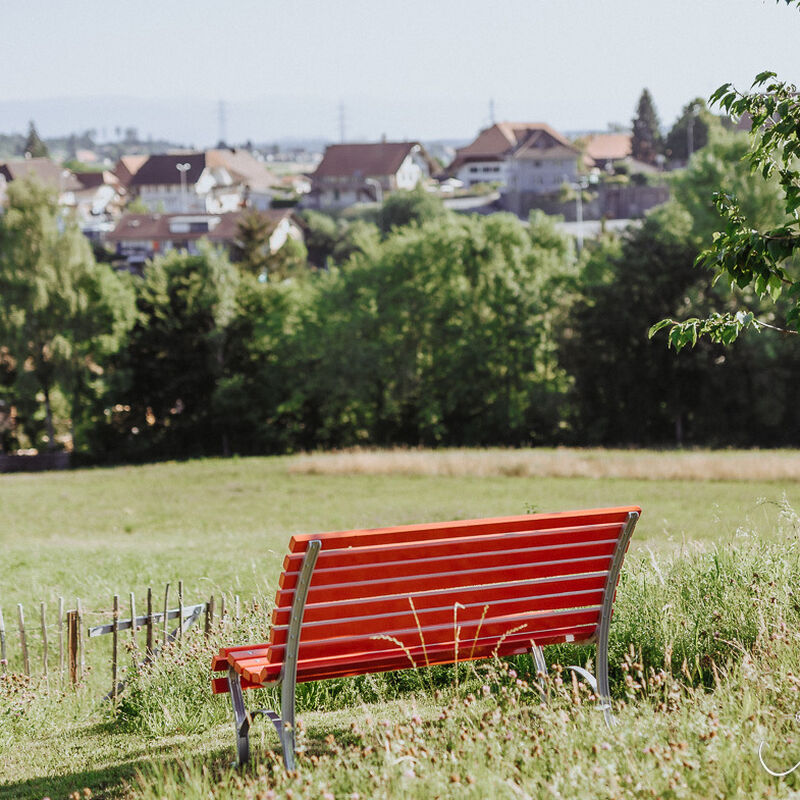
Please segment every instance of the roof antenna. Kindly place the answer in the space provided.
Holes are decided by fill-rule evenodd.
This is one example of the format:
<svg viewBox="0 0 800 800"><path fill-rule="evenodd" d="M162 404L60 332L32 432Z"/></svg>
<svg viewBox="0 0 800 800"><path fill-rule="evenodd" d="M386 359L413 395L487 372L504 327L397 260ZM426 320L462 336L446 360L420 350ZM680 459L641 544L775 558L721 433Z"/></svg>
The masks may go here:
<svg viewBox="0 0 800 800"><path fill-rule="evenodd" d="M339 108L339 124L340 142L344 143L346 139L345 128L345 122L346 118L344 101L340 101Z"/></svg>
<svg viewBox="0 0 800 800"><path fill-rule="evenodd" d="M495 125L495 102L493 98L490 98L489 103L489 117L490 125Z"/></svg>

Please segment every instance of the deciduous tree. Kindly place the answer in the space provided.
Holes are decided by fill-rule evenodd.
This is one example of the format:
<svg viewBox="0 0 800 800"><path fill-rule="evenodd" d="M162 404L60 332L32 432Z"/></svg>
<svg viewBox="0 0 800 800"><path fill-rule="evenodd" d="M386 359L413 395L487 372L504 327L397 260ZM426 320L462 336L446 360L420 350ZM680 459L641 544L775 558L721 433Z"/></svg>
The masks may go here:
<svg viewBox="0 0 800 800"><path fill-rule="evenodd" d="M70 216L59 209L55 193L34 180L17 180L8 187L9 207L0 219L0 332L9 356L14 360L17 390L34 382L34 392L41 392L45 415L47 448L56 446L52 406L53 392L57 387L72 400L73 416L79 411L81 389L99 372L102 359L115 349L133 321L132 295L127 284L106 265L96 265L88 242Z"/></svg>
<svg viewBox="0 0 800 800"><path fill-rule="evenodd" d="M746 329L776 328L797 333L800 329L800 137L800 99L796 85L778 79L774 72L766 71L756 76L748 91L740 91L727 82L712 95L711 100L734 118L750 120L751 146L746 156L752 170L765 181L776 180L781 192L783 218L776 224L758 224L748 216L743 199L734 194L725 186L718 186L713 199L725 225L716 233L710 246L699 255L697 263L711 270L716 278L742 290L751 290L756 297L774 302L783 296L787 301L782 321L766 320L745 305L736 312L724 311L680 321L663 319L651 328L651 336L663 328L669 328L668 342L677 349L696 344L701 335L726 344L733 342ZM783 0L788 5L800 8L800 0Z"/></svg>

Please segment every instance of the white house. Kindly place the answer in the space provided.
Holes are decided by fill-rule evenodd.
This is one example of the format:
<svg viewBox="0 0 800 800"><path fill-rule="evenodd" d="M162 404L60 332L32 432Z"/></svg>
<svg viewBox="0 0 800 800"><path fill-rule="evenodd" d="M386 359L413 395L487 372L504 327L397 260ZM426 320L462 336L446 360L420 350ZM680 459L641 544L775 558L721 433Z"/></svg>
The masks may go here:
<svg viewBox="0 0 800 800"><path fill-rule="evenodd" d="M562 135L544 123L521 123L499 122L482 131L472 143L456 151L456 156L448 169L448 174L469 186L481 183L498 183L501 192L545 194L557 192L562 184L576 180L581 153Z"/></svg>
<svg viewBox="0 0 800 800"><path fill-rule="evenodd" d="M272 189L278 182L268 169L245 150L216 149L205 152L151 155L129 180L129 192L140 199L150 210L165 213L189 213L193 212L222 213L236 211L246 207L262 210L269 208L273 193Z"/></svg>

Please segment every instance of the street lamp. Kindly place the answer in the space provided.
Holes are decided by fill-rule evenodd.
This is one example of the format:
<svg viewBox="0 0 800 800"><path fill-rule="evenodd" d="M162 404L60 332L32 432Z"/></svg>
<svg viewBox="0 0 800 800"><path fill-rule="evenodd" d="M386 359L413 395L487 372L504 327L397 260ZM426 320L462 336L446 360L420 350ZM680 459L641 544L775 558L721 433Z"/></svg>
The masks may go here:
<svg viewBox="0 0 800 800"><path fill-rule="evenodd" d="M380 205L383 201L383 191L381 183L377 179L373 178L366 178L363 182L367 185L373 185L375 188L375 192L376 202Z"/></svg>
<svg viewBox="0 0 800 800"><path fill-rule="evenodd" d="M187 162L177 163L175 168L180 172L181 191L183 210L184 214L188 211L188 207L186 191L186 172L190 169L191 165Z"/></svg>
<svg viewBox="0 0 800 800"><path fill-rule="evenodd" d="M579 254L582 251L583 245L583 204L582 193L591 184L597 183L598 177L593 174L588 176L580 176L576 178L574 182L569 183L570 187L576 192L576 245Z"/></svg>

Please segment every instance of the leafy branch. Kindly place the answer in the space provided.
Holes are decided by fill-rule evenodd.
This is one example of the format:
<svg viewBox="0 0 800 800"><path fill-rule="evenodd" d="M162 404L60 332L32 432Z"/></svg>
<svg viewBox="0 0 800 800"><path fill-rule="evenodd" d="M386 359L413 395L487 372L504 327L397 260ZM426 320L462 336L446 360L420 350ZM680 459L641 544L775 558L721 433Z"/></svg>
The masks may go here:
<svg viewBox="0 0 800 800"><path fill-rule="evenodd" d="M741 92L728 83L721 86L711 95L710 103L719 107L733 118L749 118L752 143L746 157L753 173L758 173L763 180L775 180L782 195L782 202L786 218L783 224L762 230L754 229L748 222L735 195L721 191L714 194L715 206L725 222L724 228L716 233L710 246L698 255L694 265L704 267L714 272L714 283L722 279L738 289L751 288L760 299L769 298L774 304L782 295L790 300L784 329L759 321L749 312L730 314L714 313L706 319L691 319L681 322L665 318L651 327L650 335L669 327L668 344L678 350L687 345L694 346L703 335L716 342L731 344L745 329L766 327L796 333L800 328L800 281L790 274L788 267L800 249L800 102L797 86L778 80L775 72L765 71L756 76L748 92ZM800 6L800 0L783 0L788 5Z"/></svg>

